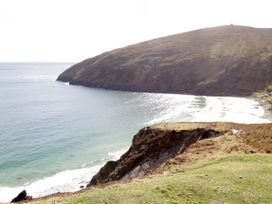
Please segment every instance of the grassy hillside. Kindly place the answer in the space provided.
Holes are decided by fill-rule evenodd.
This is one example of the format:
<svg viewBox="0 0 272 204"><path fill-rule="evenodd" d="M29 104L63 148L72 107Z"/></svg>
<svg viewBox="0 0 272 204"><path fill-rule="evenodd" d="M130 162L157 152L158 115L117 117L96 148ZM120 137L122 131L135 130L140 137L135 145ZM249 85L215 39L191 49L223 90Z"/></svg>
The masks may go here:
<svg viewBox="0 0 272 204"><path fill-rule="evenodd" d="M67 70L58 77L58 80L87 86L121 90L149 92L176 93L201 95L240 96L246 96L250 95L254 92L263 90L272 83L272 29L256 28L230 25L203 29L156 39L117 49L102 54L79 63Z"/></svg>
<svg viewBox="0 0 272 204"><path fill-rule="evenodd" d="M172 132L174 135L178 132L204 129L217 131L219 133L215 137L203 138L192 144L182 152L177 154L170 158L141 179L137 178L132 180L121 180L97 185L74 194L65 194L43 198L31 202L36 203L64 203L68 204L77 203L163 203L231 203L235 204L240 203L272 203L272 153L272 124L264 124L250 125L231 123L165 123L152 126L152 130L150 133L150 128L140 131L141 134L134 138L132 146L138 143L141 138L149 144L151 138L155 136L159 138L163 138L164 133ZM169 138L173 136L167 134Z"/></svg>
<svg viewBox="0 0 272 204"><path fill-rule="evenodd" d="M107 187L92 189L76 194L57 197L53 197L47 200L36 201L36 203L67 203L65 204L78 203L86 204L93 203L133 203L137 204L144 203L231 203L235 204L242 203L272 203L272 187L271 183L272 179L272 156L268 154L231 154L231 155L213 160L199 162L188 166L178 166L172 170L166 171L162 174L158 175L154 175L144 179L135 180L129 183L114 184Z"/></svg>
<svg viewBox="0 0 272 204"><path fill-rule="evenodd" d="M226 154L233 152L248 153L253 152L272 153L272 124L251 124L249 125L223 122L214 122L210 123L200 122L194 123L178 122L176 123L165 123L143 128L133 137L132 143L128 151L122 155L120 159L116 161L110 161L106 163L92 179L88 185L89 187L103 184L115 181L142 177L149 174L165 163L168 163L174 159L178 162L187 161L194 158L198 159L202 159L205 154L207 158L211 158L219 153Z"/></svg>

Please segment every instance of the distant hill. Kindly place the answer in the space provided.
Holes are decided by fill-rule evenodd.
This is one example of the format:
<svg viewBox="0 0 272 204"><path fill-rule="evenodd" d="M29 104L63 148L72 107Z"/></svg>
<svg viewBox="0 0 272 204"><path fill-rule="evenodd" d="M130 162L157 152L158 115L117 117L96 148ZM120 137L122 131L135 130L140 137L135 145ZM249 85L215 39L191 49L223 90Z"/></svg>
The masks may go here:
<svg viewBox="0 0 272 204"><path fill-rule="evenodd" d="M229 25L198 30L156 39L140 43L111 51L86 60L73 66L61 74L57 80L85 86L119 90L146 92L176 93L201 95L234 96L246 96L251 94L256 91L264 90L268 85L272 84L272 29Z"/></svg>

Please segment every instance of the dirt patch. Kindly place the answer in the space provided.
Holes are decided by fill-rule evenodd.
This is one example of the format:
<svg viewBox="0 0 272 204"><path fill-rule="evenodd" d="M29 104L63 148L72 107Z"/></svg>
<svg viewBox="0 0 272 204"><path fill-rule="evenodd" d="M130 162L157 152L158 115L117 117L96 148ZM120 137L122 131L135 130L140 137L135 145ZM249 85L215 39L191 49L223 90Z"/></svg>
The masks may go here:
<svg viewBox="0 0 272 204"><path fill-rule="evenodd" d="M92 179L89 186L106 183L118 180L125 180L129 179L142 177L146 175L176 155L181 153L192 144L193 144L199 140L203 140L209 138L215 137L221 134L221 133L212 129L208 129L200 127L192 130L184 129L186 130L168 129L169 130L153 127L149 127L141 129L138 133L134 136L132 144L129 150L117 161L110 161L104 166L100 170Z"/></svg>
<svg viewBox="0 0 272 204"><path fill-rule="evenodd" d="M170 159L152 172L155 173L161 173L176 165L189 165L195 163L199 161L212 160L224 157L228 154L239 153L244 153L248 154L257 153L272 153L272 124L253 124L249 125L232 123L177 123L173 123L171 124L160 124L158 127L162 129L167 129L172 128L181 129L183 125L187 128L193 127L198 124L199 126L211 129L213 129L222 133L219 137L212 138L208 138L204 140L199 140L195 143L191 145L183 152Z"/></svg>

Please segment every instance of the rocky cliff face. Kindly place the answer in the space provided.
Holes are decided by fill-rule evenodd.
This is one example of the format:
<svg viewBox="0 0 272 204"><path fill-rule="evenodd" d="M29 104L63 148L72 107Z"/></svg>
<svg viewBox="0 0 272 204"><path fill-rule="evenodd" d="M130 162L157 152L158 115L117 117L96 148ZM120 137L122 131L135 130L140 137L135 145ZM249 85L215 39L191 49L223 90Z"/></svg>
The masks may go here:
<svg viewBox="0 0 272 204"><path fill-rule="evenodd" d="M179 34L149 41L114 50L86 60L73 66L61 74L58 78L58 80L74 84L111 89L131 91L171 93L192 94L198 95L243 96L249 95L257 91L264 90L268 85L272 84L272 29L265 29L231 25L204 29Z"/></svg>
<svg viewBox="0 0 272 204"><path fill-rule="evenodd" d="M129 179L137 177L141 177L145 175L158 166L176 155L182 152L189 146L199 140L214 137L220 134L220 132L214 130L203 128L199 128L191 130L163 130L159 128L152 127L148 127L140 130L136 136L134 136L133 140L132 145L128 151L117 161L110 161L103 167L100 170L93 178L88 186L96 185L118 180Z"/></svg>
<svg viewBox="0 0 272 204"><path fill-rule="evenodd" d="M189 156L200 157L204 155L212 155L222 150L223 154L233 152L254 153L258 152L265 153L272 153L272 124L252 124L248 125L244 124L229 123L223 122L216 122L214 123L169 123L154 125L154 126L141 129L134 137L130 149L117 161L110 161L103 166L98 173L93 177L88 186L92 186L120 180L125 180L142 177L152 172L173 159L184 161L184 158L190 159ZM194 156L193 152L198 152Z"/></svg>

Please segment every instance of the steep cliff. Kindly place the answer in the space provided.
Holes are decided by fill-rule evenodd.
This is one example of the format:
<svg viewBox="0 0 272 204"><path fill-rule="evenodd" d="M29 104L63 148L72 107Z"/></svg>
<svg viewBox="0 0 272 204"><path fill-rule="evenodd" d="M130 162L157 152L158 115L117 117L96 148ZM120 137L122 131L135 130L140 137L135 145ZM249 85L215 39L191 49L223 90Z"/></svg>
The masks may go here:
<svg viewBox="0 0 272 204"><path fill-rule="evenodd" d="M94 176L90 183L90 185L105 183L112 181L123 179L129 179L146 175L150 171L171 158L175 155L182 152L190 145L201 139L213 137L220 133L212 130L202 128L198 128L193 130L183 130L179 131L171 130L162 130L157 128L147 127L139 131L137 135L135 135L131 146L129 150L117 161L109 161L105 166L101 168L98 174Z"/></svg>
<svg viewBox="0 0 272 204"><path fill-rule="evenodd" d="M190 159L196 156L201 158L201 154L207 154L211 153L210 157L218 152L220 148L224 149L224 154L235 151L247 153L254 152L261 152L272 153L272 136L270 132L272 131L272 124L249 125L230 123L167 123L141 129L134 137L130 149L117 161L110 161L91 179L89 186L106 183L119 180L124 180L142 177L155 170L163 164L170 162L177 157L177 161L185 161L184 155ZM228 143L211 139L220 136L228 137L227 139ZM190 153L188 157L188 151L184 153L187 149L194 152L200 152L197 154ZM208 142L198 142L203 140ZM208 147L208 152L204 151ZM194 144L198 145L194 148ZM232 141L234 137L235 142ZM193 148L189 148L191 145Z"/></svg>
<svg viewBox="0 0 272 204"><path fill-rule="evenodd" d="M30 203L128 203L192 203L211 203L215 201L221 203L257 203L261 200L265 203L271 203L272 154L272 124L242 124L219 122L212 123L168 123L156 125L141 129L134 137L130 149L117 161L110 161L94 176L88 188L76 193L57 194L34 200ZM131 179L136 177L142 179Z"/></svg>

